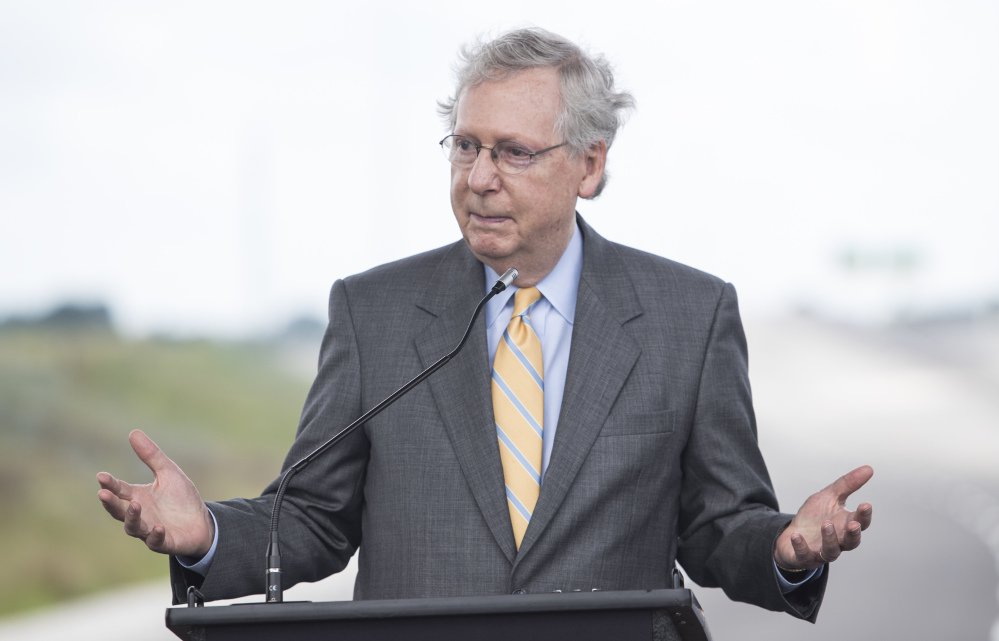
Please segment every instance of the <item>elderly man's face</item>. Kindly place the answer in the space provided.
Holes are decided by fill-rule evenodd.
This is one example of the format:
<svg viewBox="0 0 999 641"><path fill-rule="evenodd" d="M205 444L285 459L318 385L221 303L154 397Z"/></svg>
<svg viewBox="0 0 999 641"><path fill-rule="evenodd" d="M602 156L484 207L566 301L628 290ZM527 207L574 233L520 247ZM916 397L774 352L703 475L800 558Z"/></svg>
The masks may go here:
<svg viewBox="0 0 999 641"><path fill-rule="evenodd" d="M465 240L476 257L500 273L514 266L522 273L516 284L523 286L533 285L552 269L565 249L571 236L577 196L591 197L602 175L606 148L601 144L589 152L574 158L565 146L538 156L525 172L513 175L503 173L496 167L488 150L482 150L471 168L452 167L451 186L452 207ZM487 82L471 88L459 97L455 132L489 147L503 141L514 141L532 150L539 150L564 142L555 138L555 119L560 103L558 74L553 68L538 68L515 73L501 80Z"/></svg>

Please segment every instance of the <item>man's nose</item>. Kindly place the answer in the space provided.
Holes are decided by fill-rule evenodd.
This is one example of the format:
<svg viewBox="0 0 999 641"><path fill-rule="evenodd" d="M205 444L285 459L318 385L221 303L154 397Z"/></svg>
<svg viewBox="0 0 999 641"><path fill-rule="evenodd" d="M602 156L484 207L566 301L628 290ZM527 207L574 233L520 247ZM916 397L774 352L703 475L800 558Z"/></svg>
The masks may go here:
<svg viewBox="0 0 999 641"><path fill-rule="evenodd" d="M500 181L499 172L494 160L491 149L481 148L469 172L468 180L469 188L475 193L480 194L498 190Z"/></svg>

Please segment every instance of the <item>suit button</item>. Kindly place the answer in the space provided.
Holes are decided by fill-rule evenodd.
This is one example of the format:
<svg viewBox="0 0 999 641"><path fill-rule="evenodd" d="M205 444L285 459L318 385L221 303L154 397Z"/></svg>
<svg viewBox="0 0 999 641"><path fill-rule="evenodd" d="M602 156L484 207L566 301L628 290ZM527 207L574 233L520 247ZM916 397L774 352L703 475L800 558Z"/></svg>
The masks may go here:
<svg viewBox="0 0 999 641"><path fill-rule="evenodd" d="M522 588L517 588L512 591L512 594L516 595L520 595L527 594L527 590Z"/></svg>

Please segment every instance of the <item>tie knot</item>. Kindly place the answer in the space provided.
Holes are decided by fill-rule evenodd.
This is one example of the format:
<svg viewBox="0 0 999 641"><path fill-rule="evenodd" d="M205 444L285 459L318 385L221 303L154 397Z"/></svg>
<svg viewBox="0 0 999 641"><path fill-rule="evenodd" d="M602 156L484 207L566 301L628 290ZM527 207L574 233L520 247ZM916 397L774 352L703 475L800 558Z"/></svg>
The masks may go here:
<svg viewBox="0 0 999 641"><path fill-rule="evenodd" d="M530 306L539 300L541 296L540 291L535 287L518 289L514 297L514 307L513 316L519 316L525 314Z"/></svg>

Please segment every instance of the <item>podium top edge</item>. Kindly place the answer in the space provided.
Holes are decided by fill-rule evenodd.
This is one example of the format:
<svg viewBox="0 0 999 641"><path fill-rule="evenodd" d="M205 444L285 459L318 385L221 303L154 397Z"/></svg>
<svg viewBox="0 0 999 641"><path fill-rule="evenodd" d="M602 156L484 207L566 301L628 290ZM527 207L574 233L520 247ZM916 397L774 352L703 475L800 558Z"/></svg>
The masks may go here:
<svg viewBox="0 0 999 641"><path fill-rule="evenodd" d="M325 602L289 602L276 604L258 603L192 608L186 607L174 607L166 609L167 626L200 625L225 625L237 622L254 622L292 620L305 621L380 618L418 617L591 610L654 609L678 608L683 610L700 609L690 589L658 589L652 590L607 591L480 596Z"/></svg>

